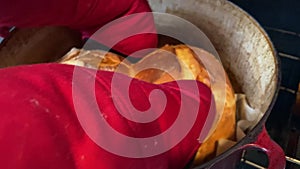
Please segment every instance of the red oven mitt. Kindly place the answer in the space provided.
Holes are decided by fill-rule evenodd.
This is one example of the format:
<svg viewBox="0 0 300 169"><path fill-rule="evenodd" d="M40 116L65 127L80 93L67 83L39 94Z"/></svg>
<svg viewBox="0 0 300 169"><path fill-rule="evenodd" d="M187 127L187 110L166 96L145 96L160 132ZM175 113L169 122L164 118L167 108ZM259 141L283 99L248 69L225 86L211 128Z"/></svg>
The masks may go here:
<svg viewBox="0 0 300 169"><path fill-rule="evenodd" d="M23 66L4 69L0 69L0 157L0 168L6 169L136 169L146 168L151 169L181 169L191 160L200 144L197 140L205 122L211 105L211 90L200 82L190 81L182 81L186 89L179 89L178 83L174 82L158 85L151 84L133 79L129 88L129 101L121 90L126 86L121 82L132 79L126 76L118 74L117 78L119 81L112 95L112 80L115 76L112 72L98 71L95 77L94 70L83 68L76 68L79 73L74 71L74 66L54 64L42 64L31 66ZM131 144L112 135L98 125L105 120L116 132L129 137L138 139L153 137L162 133L173 127L183 105L189 108L183 112L187 120L178 123L179 127L176 132L156 142L147 144L138 144L133 148L127 145ZM157 111L163 110L162 114L151 122L139 123L127 119L119 113L123 110L131 110L129 105L133 105L137 110L145 111L152 106L151 113L162 113ZM153 156L146 156L147 148L158 146L162 148L173 143L188 124L191 124L191 128L178 143L174 145L171 149ZM148 98L150 93L155 89L163 91L167 100L165 109L160 108L164 103L151 105ZM144 158L133 158L128 156L117 155L112 149L125 153L135 151L140 152ZM103 141L108 145L113 144L117 147L104 148L106 145L98 144L99 139ZM197 90L193 91L187 90L196 83ZM118 103L113 103L112 98L119 98ZM195 118L191 119L193 110L197 113ZM154 101L162 97L150 96ZM200 109L194 106L200 102ZM119 104L119 109L116 108L115 104ZM89 96L95 96L95 101ZM150 152L155 150L150 148Z"/></svg>
<svg viewBox="0 0 300 169"><path fill-rule="evenodd" d="M7 31L13 26L20 27L54 26L66 26L81 31L83 37L90 37L100 28L118 18L132 14L144 12L150 12L151 10L146 0L76 0L49 0L45 1L37 0L15 0L11 1L5 0L0 0L0 35L7 35ZM133 52L143 49L156 47L157 39L156 34L147 34L147 32L155 32L155 27L153 23L153 18L150 14L146 16L138 16L132 17L110 26L100 35L94 36L92 38L97 41L124 54L129 55ZM110 39L103 39L102 35L109 35L108 37L120 37L125 34L129 30L133 30L135 34L133 37L118 39L119 44L111 46L112 44L106 41Z"/></svg>

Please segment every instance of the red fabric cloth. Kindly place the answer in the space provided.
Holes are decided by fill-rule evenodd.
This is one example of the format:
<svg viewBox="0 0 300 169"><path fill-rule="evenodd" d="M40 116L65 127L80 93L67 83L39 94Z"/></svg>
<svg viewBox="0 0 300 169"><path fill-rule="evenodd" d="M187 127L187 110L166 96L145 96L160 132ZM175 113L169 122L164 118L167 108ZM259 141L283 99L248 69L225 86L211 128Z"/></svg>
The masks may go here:
<svg viewBox="0 0 300 169"><path fill-rule="evenodd" d="M118 18L132 14L143 12L150 12L151 10L146 0L49 0L45 1L37 0L14 0L10 1L4 0L0 0L0 28L2 27L2 34L0 29L0 35L6 35L7 28L15 26L18 27L31 27L55 25L66 26L78 30L82 32L83 37L90 37L100 28L110 22ZM114 49L124 54L128 55L141 49L156 47L157 39L156 35L152 34L141 34L125 39L115 46ZM150 15L146 17L135 17L121 23L118 22L119 28L133 29L137 30L136 25L142 25L137 32L155 32L155 27L153 23L153 19ZM118 31L113 27L105 31L105 34L109 33L110 36L116 36L116 34L123 34L123 31ZM101 36L96 36L92 39L99 40L106 45L105 40L101 39Z"/></svg>
<svg viewBox="0 0 300 169"><path fill-rule="evenodd" d="M23 66L5 69L0 69L0 152L0 167L4 169L51 169L55 168L70 169L110 169L123 168L127 169L154 168L170 169L183 168L193 156L200 144L197 140L206 119L211 103L211 92L203 83L196 82L198 90L193 91L185 90L183 96L188 97L182 104L187 105L192 110L195 103L199 101L192 92L200 92L200 107L195 123L183 139L170 150L155 156L143 158L131 158L116 155L98 145L84 128L91 127L89 131L99 138L116 144L117 149L131 151L127 148L128 142L110 137L104 129L98 126L97 118L102 117L117 131L129 137L144 138L151 137L166 131L172 126L179 114L181 96L179 88L175 82L158 85L154 85L136 80L132 81L129 91L130 99L126 99L122 92L122 82L116 90L119 95L111 96L111 83L114 73L98 71L95 79L92 70L82 68L79 81L73 82L74 66L51 64L40 64L42 65ZM0 0L0 29L5 36L9 27L30 27L56 25L67 26L82 32L83 37L90 37L110 47L114 46L115 50L128 55L141 49L156 47L157 36L146 32L155 32L153 17L134 17L128 20L110 26L95 36L91 37L93 33L112 20L135 13L151 11L146 0L49 0L45 1L35 0L14 0L10 1ZM126 112L131 112L128 105L133 104L138 110L146 110L150 105L148 97L153 88L163 90L168 100L166 107L159 118L150 123L135 123L124 118L116 108L111 97L117 97L121 99L117 104ZM96 102L99 107L94 106L87 91L90 87L90 79L94 79ZM131 28L135 34L143 33L125 39L115 45L115 40L127 33ZM171 145L176 134L164 140L160 140L157 144ZM158 114L162 105L156 105L151 113ZM192 85L196 81L183 81L186 86ZM137 145L136 150L145 150L144 145ZM120 75L121 80L131 80L126 76ZM78 115L78 109L84 112L83 118ZM184 128L190 121L178 124ZM82 90L71 91L74 86ZM103 114L99 114L98 107ZM187 116L191 112L187 111ZM82 124L81 119L85 119Z"/></svg>
<svg viewBox="0 0 300 169"><path fill-rule="evenodd" d="M87 117L93 117L93 113L97 112L94 108L87 92L90 87L88 81L92 81L95 86L95 94L97 102L104 118L114 129L125 135L142 138L154 136L168 129L177 117L180 106L180 90L175 82L159 85L155 85L133 79L129 88L130 100L122 99L122 95L118 96L121 100L118 104L126 110L128 104L132 104L141 111L149 108L148 95L154 89L163 90L168 100L165 110L159 118L148 124L129 121L120 115L112 101L111 88L113 72L98 71L95 78L91 69L81 68L79 81L72 79L74 74L74 67L69 65L49 64L42 64L32 66L23 66L4 69L0 69L0 105L1 109L0 116L0 167L4 169L102 169L115 169L119 168L130 169L153 168L170 169L182 168L190 161L200 144L197 139L205 121L211 102L211 93L208 87L199 82L191 81L183 81L188 86L196 82L200 97L200 107L195 124L183 140L169 151L159 155L146 158L127 158L110 153L96 144L83 129L77 117L76 111L80 109L85 111ZM97 128L97 121L93 118L86 118L86 124L93 128L96 133L100 138L109 140L109 142L116 142L120 149L126 148L127 143L116 139L107 137L107 133L103 132L101 128ZM188 98L183 104L187 104L191 111L197 99L194 98L197 91L184 90L182 95ZM157 144L169 144L172 140L173 136L163 141ZM120 75L121 80L130 80L128 76ZM116 88L116 93L121 92L123 84ZM72 93L75 85L81 90ZM154 107L154 112L159 109L159 104ZM181 123L182 129L189 122ZM184 112L189 116L189 112Z"/></svg>

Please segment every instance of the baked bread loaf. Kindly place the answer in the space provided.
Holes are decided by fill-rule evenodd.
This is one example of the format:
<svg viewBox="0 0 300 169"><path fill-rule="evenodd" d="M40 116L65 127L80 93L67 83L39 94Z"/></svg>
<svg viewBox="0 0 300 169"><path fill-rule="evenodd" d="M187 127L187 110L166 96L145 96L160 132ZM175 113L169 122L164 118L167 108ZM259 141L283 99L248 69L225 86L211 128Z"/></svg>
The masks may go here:
<svg viewBox="0 0 300 169"><path fill-rule="evenodd" d="M183 79L188 79L197 80L205 84L212 89L216 104L223 104L224 106L221 112L217 112L218 119L211 134L201 145L195 157L194 163L199 164L211 159L211 158L215 157L217 141L221 139L233 139L235 134L236 120L236 111L234 91L226 74L225 95L225 103L222 97L222 91L212 87L214 81L209 79L215 79L216 72L208 72L208 71L192 49L185 45L174 45L176 46L165 45L164 47L149 54L136 63L132 64L123 59L123 58L112 53L108 53L100 51L87 51L74 49L59 61L62 63L75 65L102 70L119 72L135 78L155 84L159 84L171 81ZM215 57L209 53L199 48L201 56L212 62L216 61Z"/></svg>
<svg viewBox="0 0 300 169"><path fill-rule="evenodd" d="M73 48L64 56L58 61L60 63L79 66L96 69L99 70L109 71L113 71L114 72L118 70L124 74L131 74L130 71L131 63L124 60L124 58L113 53L103 51L99 50L81 50L74 48Z"/></svg>

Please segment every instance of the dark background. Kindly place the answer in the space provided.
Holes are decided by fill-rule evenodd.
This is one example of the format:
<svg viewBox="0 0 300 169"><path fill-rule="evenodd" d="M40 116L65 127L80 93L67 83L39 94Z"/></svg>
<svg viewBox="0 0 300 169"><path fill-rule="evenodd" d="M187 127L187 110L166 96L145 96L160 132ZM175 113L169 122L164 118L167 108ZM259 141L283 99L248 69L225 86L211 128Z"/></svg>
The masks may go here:
<svg viewBox="0 0 300 169"><path fill-rule="evenodd" d="M283 149L288 156L300 159L300 106L296 108L296 100L300 76L300 0L230 0L234 3L246 11L256 19L267 32L271 39L276 49L281 62L281 69L282 77L281 86L278 98L266 125L267 129L273 140L275 140ZM299 166L287 162L287 169L300 169Z"/></svg>

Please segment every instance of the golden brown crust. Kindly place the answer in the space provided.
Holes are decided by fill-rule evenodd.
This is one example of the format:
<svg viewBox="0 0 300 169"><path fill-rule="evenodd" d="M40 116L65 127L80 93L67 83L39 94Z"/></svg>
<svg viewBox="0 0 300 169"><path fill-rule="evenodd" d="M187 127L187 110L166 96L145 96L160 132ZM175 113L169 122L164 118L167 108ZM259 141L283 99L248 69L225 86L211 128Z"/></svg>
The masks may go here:
<svg viewBox="0 0 300 169"><path fill-rule="evenodd" d="M156 84L159 84L167 82L176 80L177 79L181 79L180 75L181 71L181 66L179 62L177 57L175 57L175 51L173 47L167 45L149 54L140 60L140 61L133 65L133 72L135 72L138 74L134 75L133 73L132 77L134 77L138 79Z"/></svg>
<svg viewBox="0 0 300 169"><path fill-rule="evenodd" d="M175 48L176 55L178 58L178 60L180 60L182 67L187 67L193 74L193 79L195 79L205 84L209 87L211 87L209 75L203 64L202 64L200 60L198 60L194 52L188 47L184 45L176 45ZM189 72L184 72L185 75L187 79Z"/></svg>
<svg viewBox="0 0 300 169"><path fill-rule="evenodd" d="M215 129L209 137L200 147L196 155L194 163L199 164L212 158L215 157L217 141L221 139L232 139L235 133L236 119L236 111L234 91L228 78L226 74L226 97L223 111L219 121L218 122ZM210 78L214 79L214 77L210 77L208 72L202 63L197 57L193 51L188 46L184 45L180 45L172 46L167 45L160 49L162 49L172 53L176 56L181 68L180 69L180 76L176 79L195 79L205 84L209 87L211 86ZM147 74L156 74L155 79L150 81L157 84L175 80L174 79L169 77L171 76L166 76L167 73L157 70L151 70L151 73L146 71L141 73L141 74L138 78L144 75L143 79L147 79ZM215 89L212 89L216 102L218 101L221 102L225 100L218 98L218 96L222 95L222 91L219 91ZM213 57L210 59L216 59L212 55L206 52L203 52L204 57ZM174 63L168 61L167 64L172 67ZM147 57L153 57L154 54L150 54L143 59L147 59ZM163 51L158 51L155 54L156 56L159 52L163 54Z"/></svg>
<svg viewBox="0 0 300 169"><path fill-rule="evenodd" d="M226 98L223 112L221 117L215 129L215 130L210 136L199 148L194 161L195 165L200 164L213 158L216 156L216 149L217 141L221 139L234 139L236 124L236 109L234 92L229 81L228 76L226 79Z"/></svg>
<svg viewBox="0 0 300 169"><path fill-rule="evenodd" d="M125 60L124 59L124 58L113 53L103 51L99 50L90 50L76 49L74 48L58 61L58 62L63 64L67 64L86 67L89 68L106 71L111 71L115 72L116 71L121 72L126 74L130 74L130 70L131 64Z"/></svg>
<svg viewBox="0 0 300 169"><path fill-rule="evenodd" d="M224 101L222 98L222 91L218 91L221 89L213 88L210 79L215 79L216 72L208 72L208 71L192 49L185 45L181 45L171 46L167 45L158 50L157 50L149 54L135 64L131 64L128 62L122 61L123 59L115 54L98 51L82 51L78 53L78 49L73 55L72 51L65 57L63 62L78 61L84 62L78 65L81 66L91 67L102 70L115 71L117 67L125 67L117 71L132 77L155 84L159 84L176 80L185 79L190 79L197 80L205 84L212 89L216 103ZM235 98L233 89L226 74L226 88L225 95L226 97L223 112L218 112L221 116L215 127L215 129L209 137L200 147L196 155L194 163L199 164L214 157L215 155L217 141L221 139L231 139L234 137L236 122ZM200 53L201 57L205 57L209 59L215 59L213 55L203 51ZM147 69L143 68L147 67Z"/></svg>
<svg viewBox="0 0 300 169"><path fill-rule="evenodd" d="M163 71L156 69L151 68L142 71L136 74L136 75L133 77L150 83L157 84L165 83L167 82L174 81L175 79L167 73Z"/></svg>

